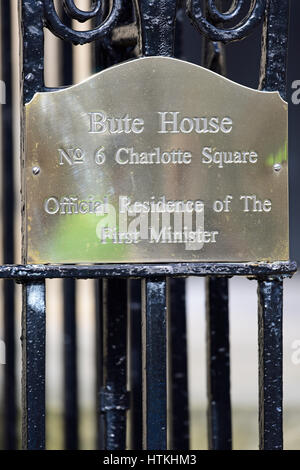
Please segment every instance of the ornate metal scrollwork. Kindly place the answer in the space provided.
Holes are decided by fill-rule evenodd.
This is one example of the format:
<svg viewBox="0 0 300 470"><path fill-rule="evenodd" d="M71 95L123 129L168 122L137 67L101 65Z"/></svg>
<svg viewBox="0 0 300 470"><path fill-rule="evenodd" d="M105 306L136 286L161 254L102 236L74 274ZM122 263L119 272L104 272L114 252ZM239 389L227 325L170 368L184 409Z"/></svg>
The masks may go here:
<svg viewBox="0 0 300 470"><path fill-rule="evenodd" d="M68 15L74 19L78 20L80 22L84 22L98 15L101 11L101 7L102 1L100 0L96 1L94 0L92 7L90 11L83 11L77 7L74 3L74 0L64 0L64 7Z"/></svg>
<svg viewBox="0 0 300 470"><path fill-rule="evenodd" d="M207 0L206 5L206 10L204 13L201 4L201 0L186 0L187 4L187 12L192 21L199 31L213 41L220 41L225 43L241 39L247 36L263 18L265 11L267 0L249 0L250 4L248 9L248 13L240 20L236 26L232 26L233 22L239 18L243 12L243 7L245 7L245 0L232 0L231 6L226 12L222 12L218 6L218 0ZM123 0L112 0L112 5L110 11L104 21L98 26L93 29L86 31L77 31L64 24L55 9L54 0L44 0L44 16L46 25L54 34L62 39L78 44L84 44L101 38L112 31L118 20L121 16L122 11L124 7ZM77 7L74 0L63 0L64 9L70 18L83 22L96 18L101 18L102 0L94 0L90 11L84 11Z"/></svg>
<svg viewBox="0 0 300 470"><path fill-rule="evenodd" d="M91 42L100 38L111 31L119 18L122 11L122 0L113 0L111 9L105 20L98 26L93 29L85 31L77 31L64 24L60 18L54 6L54 0L44 0L44 16L47 27L57 36L64 40L70 41L75 44L83 44ZM85 22L93 18L101 17L101 12L102 0L94 0L91 11L84 11L80 9L75 5L74 0L63 0L63 4L66 12L71 19L75 19L81 22Z"/></svg>
<svg viewBox="0 0 300 470"><path fill-rule="evenodd" d="M211 23L204 15L201 8L200 0L187 0L187 12L192 21L199 31L213 41L219 41L225 43L241 39L245 37L253 30L256 25L260 23L264 15L266 4L266 0L251 0L248 13L235 27L225 28L228 24L237 19L245 4L245 0L232 0L232 4L228 11L222 13L216 5L216 0L207 0L207 14L214 24Z"/></svg>

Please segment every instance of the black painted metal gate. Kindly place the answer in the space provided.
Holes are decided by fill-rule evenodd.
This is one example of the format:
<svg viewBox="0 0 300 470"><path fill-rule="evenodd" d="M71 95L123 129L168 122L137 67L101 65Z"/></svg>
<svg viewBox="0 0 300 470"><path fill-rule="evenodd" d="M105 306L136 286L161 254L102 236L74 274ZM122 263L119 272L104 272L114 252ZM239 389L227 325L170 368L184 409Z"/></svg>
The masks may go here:
<svg viewBox="0 0 300 470"><path fill-rule="evenodd" d="M13 238L14 224L11 214L14 201L11 116L7 114L2 123L4 137L2 150L3 178L3 197L8 203L3 205L3 235L4 263L0 268L0 277L6 279L4 291L5 313L5 337L7 348L7 363L5 371L5 430L6 448L16 447L15 348L14 344L15 316L14 287L13 280L23 285L22 345L23 349L23 447L29 449L45 449L45 345L46 323L45 279L64 278L64 332L66 339L64 355L65 386L65 448L70 449L78 447L78 401L76 367L77 356L75 310L76 279L95 279L97 308L97 353L98 425L97 446L101 449L126 449L126 438L130 449L164 449L185 450L189 448L189 420L185 302L185 277L190 276L206 276L207 316L208 435L210 449L231 449L231 427L230 370L228 307L228 279L234 275L245 276L258 281L259 369L259 416L261 449L282 449L282 308L283 278L292 274L296 268L294 263L251 264L223 263L173 263L141 265L132 264L77 266L35 265L27 266L15 265ZM70 44L92 43L94 70L98 71L131 58L143 55L157 55L181 57L182 19L186 9L204 42L203 66L224 74L224 43L242 39L263 21L261 74L260 87L265 90L278 90L285 98L289 0L217 1L190 0L186 2L173 0L104 0L91 2L91 12L80 11L73 0L64 0L59 17L55 14L53 0L18 0L23 50L23 101L27 104L36 92L50 90L44 86L44 27L63 40L64 83L72 84L72 52ZM11 104L10 18L12 6L10 0L1 0L2 71L7 87L7 104ZM92 29L85 32L73 30L71 19L82 21L93 20Z"/></svg>

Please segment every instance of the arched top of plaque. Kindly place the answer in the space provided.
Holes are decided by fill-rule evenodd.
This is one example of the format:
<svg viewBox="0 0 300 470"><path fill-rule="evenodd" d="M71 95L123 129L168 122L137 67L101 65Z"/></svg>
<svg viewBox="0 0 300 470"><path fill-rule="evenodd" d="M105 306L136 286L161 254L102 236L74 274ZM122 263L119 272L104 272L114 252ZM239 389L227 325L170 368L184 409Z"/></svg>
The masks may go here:
<svg viewBox="0 0 300 470"><path fill-rule="evenodd" d="M229 261L236 262L283 261L289 258L288 235L287 134L287 104L277 92L265 92L247 88L202 67L176 59L164 57L145 57L111 67L74 86L56 91L37 93L25 107L26 127L23 195L25 200L24 231L26 239L24 257L27 263L75 263L185 261Z"/></svg>
<svg viewBox="0 0 300 470"><path fill-rule="evenodd" d="M170 57L156 56L148 56L130 60L112 66L89 77L77 84L59 90L47 91L46 93L65 93L77 88L85 88L91 82L102 81L106 74L108 80L113 76L114 80L120 80L125 81L129 78L134 80L132 85L142 88L143 84L139 81L147 74L155 75L155 79L162 78L161 87L165 87L173 81L180 81L183 77L189 80L214 80L217 88L221 88L223 82L251 93L260 94L265 94L277 96L282 101L287 104L280 95L279 91L264 91L250 88L235 82L204 67L182 60ZM27 106L31 104L38 96L46 92L37 92ZM163 76L167 73L169 82L166 83ZM175 72L175 76L171 76L172 72ZM180 85L185 87L185 82ZM125 85L130 86L130 82Z"/></svg>

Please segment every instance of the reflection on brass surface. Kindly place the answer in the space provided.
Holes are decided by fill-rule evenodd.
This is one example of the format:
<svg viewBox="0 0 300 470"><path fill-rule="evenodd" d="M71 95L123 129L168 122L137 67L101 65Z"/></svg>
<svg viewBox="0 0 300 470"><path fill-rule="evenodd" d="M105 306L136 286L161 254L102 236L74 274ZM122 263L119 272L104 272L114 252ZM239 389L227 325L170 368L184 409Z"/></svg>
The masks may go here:
<svg viewBox="0 0 300 470"><path fill-rule="evenodd" d="M63 263L219 261L246 262L285 260L289 258L288 227L287 105L277 93L262 92L246 88L201 67L171 58L151 57L135 60L112 67L75 86L55 92L38 93L26 107L26 129L24 181L25 213L25 263Z"/></svg>

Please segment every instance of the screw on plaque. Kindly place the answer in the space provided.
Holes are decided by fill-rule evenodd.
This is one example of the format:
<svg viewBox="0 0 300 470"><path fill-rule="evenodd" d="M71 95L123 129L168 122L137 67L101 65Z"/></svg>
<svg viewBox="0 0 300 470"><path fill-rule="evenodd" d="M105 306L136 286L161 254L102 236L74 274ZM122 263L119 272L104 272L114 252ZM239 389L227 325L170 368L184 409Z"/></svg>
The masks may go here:
<svg viewBox="0 0 300 470"><path fill-rule="evenodd" d="M38 175L40 172L41 171L39 166L34 166L32 169L33 176L34 175Z"/></svg>
<svg viewBox="0 0 300 470"><path fill-rule="evenodd" d="M273 165L273 167L274 171L279 172L282 168L281 164L279 163L277 163Z"/></svg>

